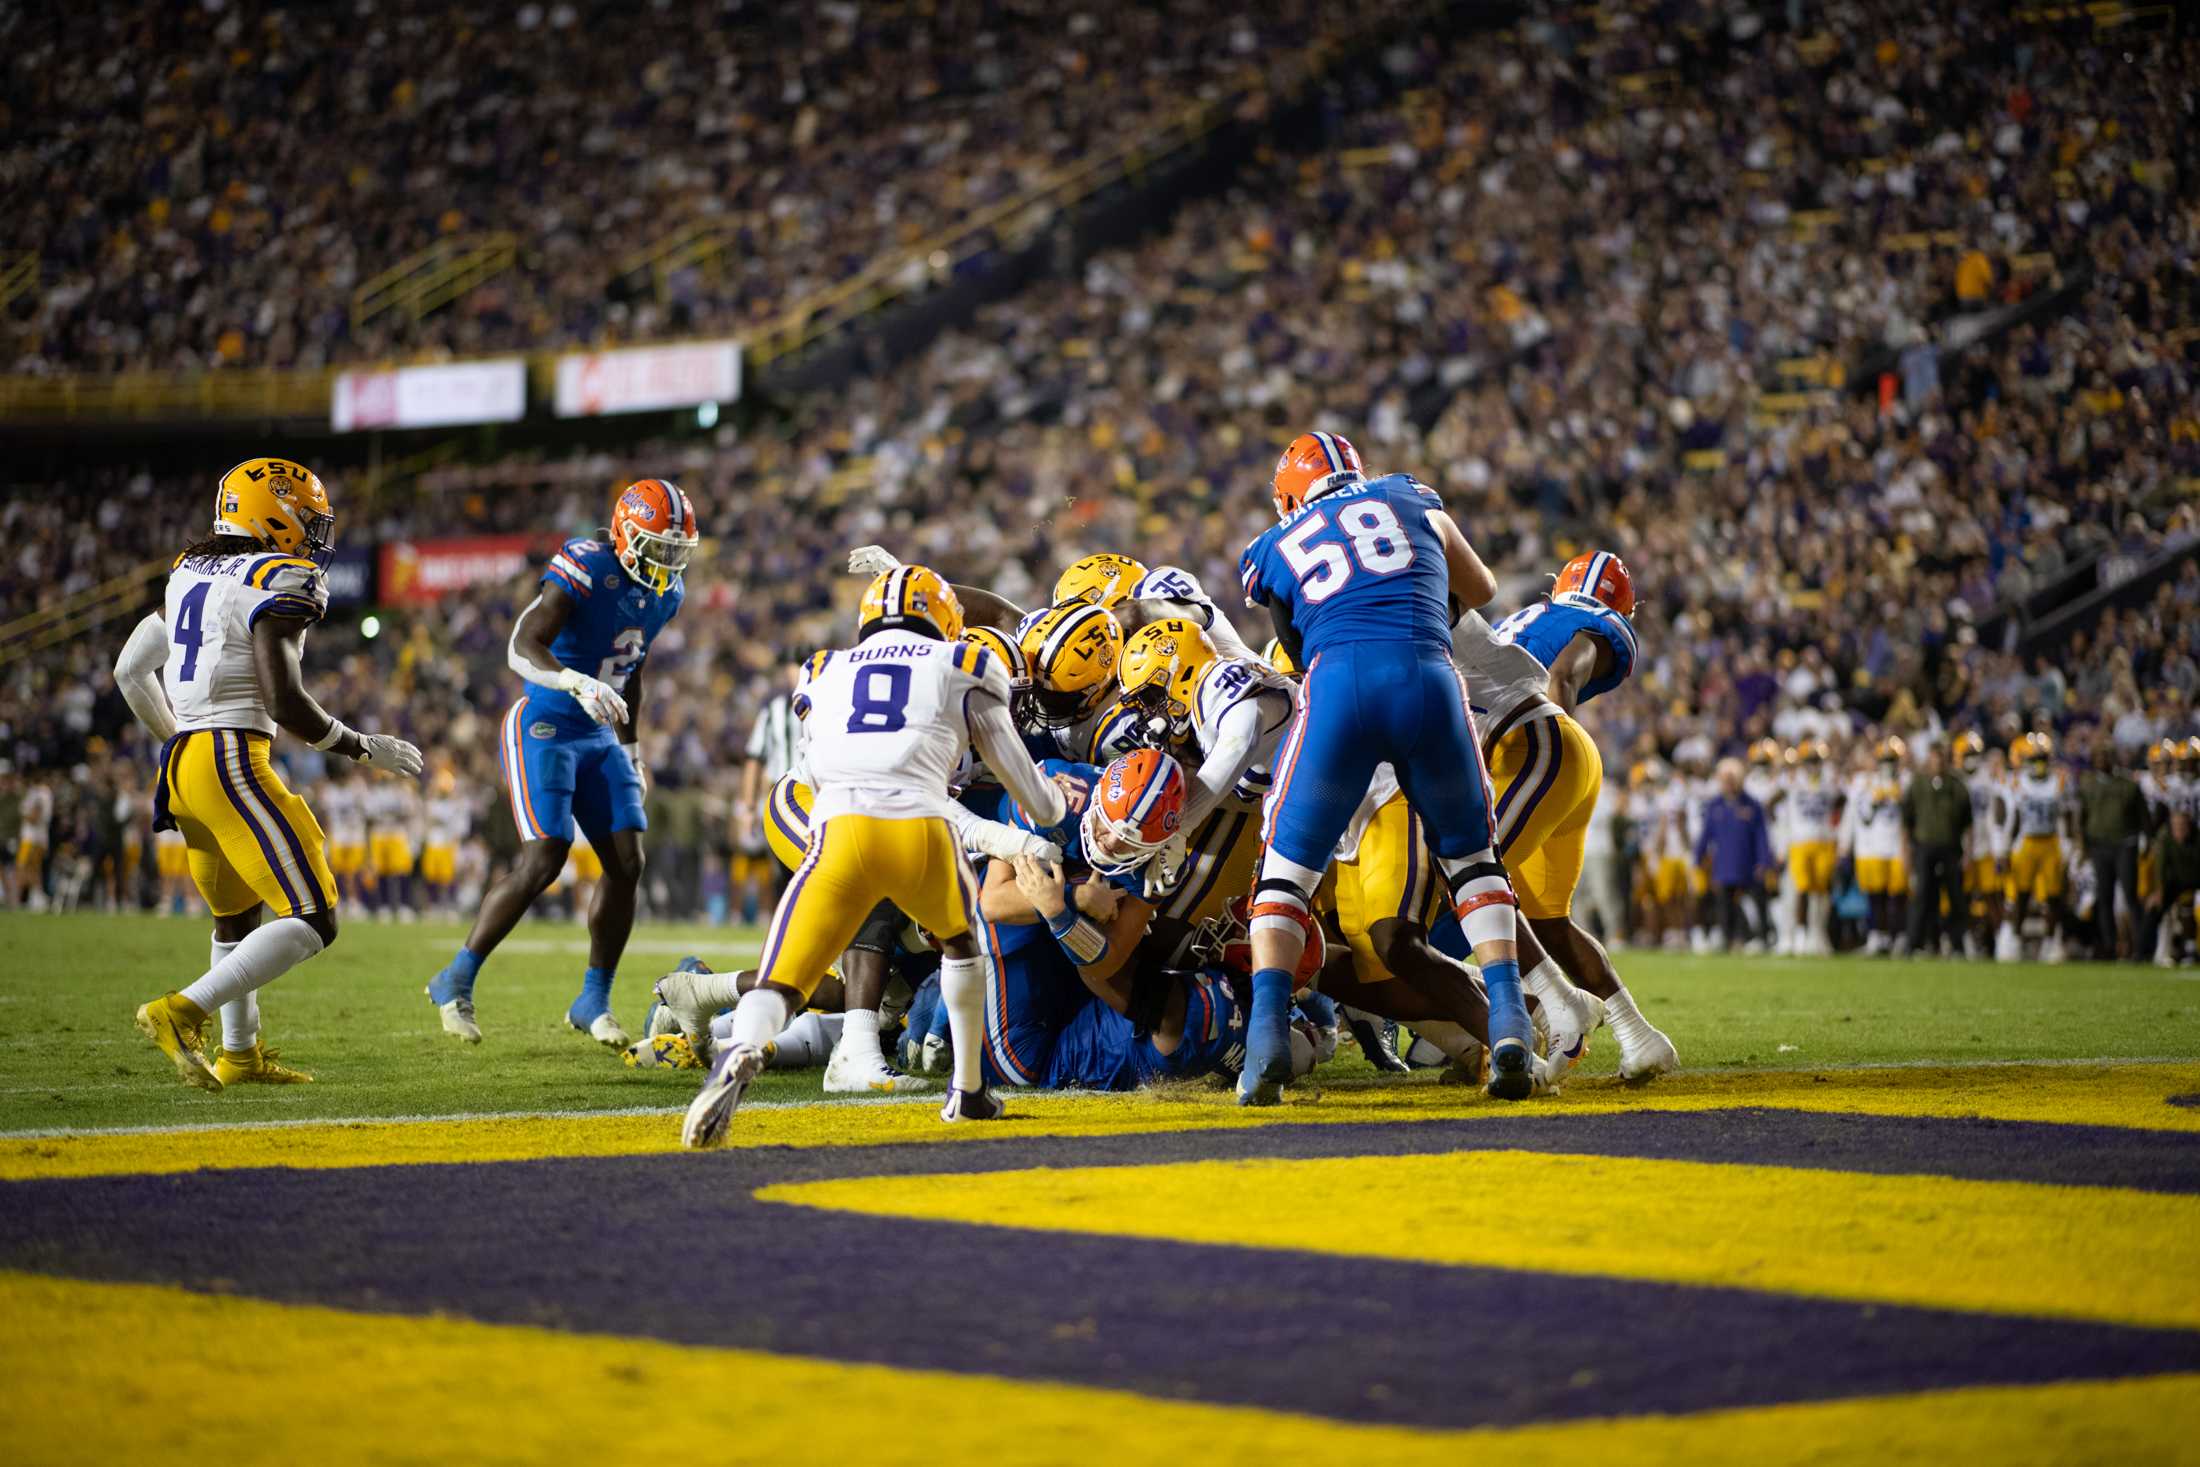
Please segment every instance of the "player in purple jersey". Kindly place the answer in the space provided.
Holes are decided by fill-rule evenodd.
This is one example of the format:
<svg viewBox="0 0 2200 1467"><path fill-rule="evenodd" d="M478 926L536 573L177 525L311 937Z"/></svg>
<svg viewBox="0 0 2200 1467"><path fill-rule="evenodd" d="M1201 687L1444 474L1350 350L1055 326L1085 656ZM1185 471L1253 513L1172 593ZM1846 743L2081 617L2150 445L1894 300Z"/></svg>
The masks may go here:
<svg viewBox="0 0 2200 1467"><path fill-rule="evenodd" d="M682 574L698 541L696 514L686 494L667 481L647 479L626 488L615 501L609 538L568 540L545 566L539 597L522 612L511 637L508 659L527 687L501 724L500 757L509 810L523 842L513 869L486 894L465 944L427 987L445 1031L468 1043L480 1043L472 990L481 965L564 868L577 822L605 870L589 912L590 956L579 995L566 1012L567 1025L614 1049L630 1042L609 1009L610 989L632 926L642 867L646 771L636 749L645 657L652 641L678 612L684 596Z"/></svg>
<svg viewBox="0 0 2200 1467"><path fill-rule="evenodd" d="M1253 541L1240 560L1247 605L1267 605L1283 648L1306 673L1298 714L1282 748L1266 809L1264 856L1253 908L1254 979L1241 1104L1275 1104L1289 1072L1288 1019L1291 978L1314 922L1310 906L1317 884L1379 764L1388 762L1422 823L1488 990L1492 1095L1518 1101L1533 1093L1532 1030L1519 985L1514 892L1492 846L1489 787L1465 687L1450 654L1454 607L1477 608L1493 596L1496 583L1433 491L1403 473L1369 479L1348 440L1317 430L1296 438L1279 460L1272 488L1280 523Z"/></svg>

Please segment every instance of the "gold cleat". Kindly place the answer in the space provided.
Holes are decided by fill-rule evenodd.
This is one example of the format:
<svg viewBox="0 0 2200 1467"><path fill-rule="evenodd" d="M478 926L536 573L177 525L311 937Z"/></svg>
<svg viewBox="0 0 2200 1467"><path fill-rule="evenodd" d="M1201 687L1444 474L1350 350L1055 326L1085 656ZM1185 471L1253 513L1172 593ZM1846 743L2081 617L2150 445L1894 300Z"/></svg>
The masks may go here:
<svg viewBox="0 0 2200 1467"><path fill-rule="evenodd" d="M249 1050L241 1053L222 1048L212 1066L214 1075L223 1086L245 1083L279 1085L312 1083L314 1076L276 1062L276 1052L264 1049L260 1042L256 1041Z"/></svg>
<svg viewBox="0 0 2200 1467"><path fill-rule="evenodd" d="M187 1083L205 1090L217 1092L224 1088L222 1080L200 1052L200 1032L207 1019L206 1015L176 993L171 992L142 1006L136 1011L135 1022L138 1031L158 1046L174 1065L180 1077Z"/></svg>

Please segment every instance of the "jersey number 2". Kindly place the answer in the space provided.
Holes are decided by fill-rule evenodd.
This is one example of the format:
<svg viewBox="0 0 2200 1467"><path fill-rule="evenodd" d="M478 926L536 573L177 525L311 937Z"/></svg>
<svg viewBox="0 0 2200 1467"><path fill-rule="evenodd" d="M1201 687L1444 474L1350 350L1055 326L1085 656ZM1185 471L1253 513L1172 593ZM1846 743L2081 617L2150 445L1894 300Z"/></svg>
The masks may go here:
<svg viewBox="0 0 2200 1467"><path fill-rule="evenodd" d="M910 666L890 663L865 668L856 676L851 695L851 712L846 731L850 733L895 732L904 729L912 678Z"/></svg>
<svg viewBox="0 0 2200 1467"><path fill-rule="evenodd" d="M203 637L202 630L203 605L211 583L202 581L190 587L178 604L176 618L171 635L175 644L183 649L184 655L179 674L179 682L193 681Z"/></svg>
<svg viewBox="0 0 2200 1467"><path fill-rule="evenodd" d="M642 658L645 651L643 630L638 627L628 627L619 632L612 642L613 655L602 660L597 679L615 689L623 688L633 668Z"/></svg>
<svg viewBox="0 0 2200 1467"><path fill-rule="evenodd" d="M1310 543L1331 525L1326 516L1313 515L1279 542L1278 548L1300 581L1301 594L1310 605L1327 600L1351 580L1356 560L1360 569L1381 577L1410 568L1414 562L1413 545L1392 509L1378 500L1349 505L1335 515L1335 527L1349 541L1351 556L1338 542Z"/></svg>

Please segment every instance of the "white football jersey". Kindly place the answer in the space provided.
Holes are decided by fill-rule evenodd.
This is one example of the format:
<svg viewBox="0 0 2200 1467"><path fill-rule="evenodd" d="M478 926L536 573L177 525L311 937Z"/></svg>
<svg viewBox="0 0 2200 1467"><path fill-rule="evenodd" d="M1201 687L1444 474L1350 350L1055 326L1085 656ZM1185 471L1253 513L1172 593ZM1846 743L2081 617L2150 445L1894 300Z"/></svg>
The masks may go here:
<svg viewBox="0 0 2200 1467"><path fill-rule="evenodd" d="M323 821L329 843L340 846L363 846L367 839L365 811L363 807L364 787L356 781L341 783L332 782L323 787L316 799L316 808Z"/></svg>
<svg viewBox="0 0 2200 1467"><path fill-rule="evenodd" d="M1262 701L1263 708L1250 758L1231 795L1244 802L1257 803L1265 797L1272 782L1272 766L1279 743L1297 712L1297 686L1258 657L1220 658L1206 667L1195 693L1193 712L1194 736L1202 752L1215 750L1224 718L1249 699Z"/></svg>
<svg viewBox="0 0 2200 1467"><path fill-rule="evenodd" d="M53 809L53 796L50 788L43 784L33 783L26 788L19 811L19 840L42 846L49 843L50 825Z"/></svg>
<svg viewBox="0 0 2200 1467"><path fill-rule="evenodd" d="M426 840L429 845L440 847L454 847L462 842L470 830L472 818L471 802L462 793L432 796L426 806Z"/></svg>
<svg viewBox="0 0 2200 1467"><path fill-rule="evenodd" d="M2025 773L2016 780L2012 793L2016 835L2020 839L2060 835L2068 800L2064 777L2060 770L2051 768L2043 777Z"/></svg>
<svg viewBox="0 0 2200 1467"><path fill-rule="evenodd" d="M1791 844L1831 843L1835 837L1835 815L1839 800L1839 791L1823 775L1796 773L1790 777L1783 806L1787 821L1787 838Z"/></svg>
<svg viewBox="0 0 2200 1467"><path fill-rule="evenodd" d="M879 631L854 648L818 654L806 666L794 694L794 710L805 719L807 763L814 791L812 824L843 813L888 818L942 816L953 778L971 741L964 703L973 693L992 698L1005 708L1010 695L1007 669L989 651L970 643L940 641L911 631Z"/></svg>
<svg viewBox="0 0 2200 1467"><path fill-rule="evenodd" d="M262 701L253 665L252 626L264 615L279 615L317 621L327 609L328 592L325 574L309 560L273 552L180 558L167 581L164 614L170 645L162 679L180 731L241 728L273 736L277 730Z"/></svg>
<svg viewBox="0 0 2200 1467"><path fill-rule="evenodd" d="M1561 711L1547 696L1549 672L1534 655L1494 629L1479 612L1469 610L1452 627L1453 656L1466 676L1479 737L1487 738L1501 728L1519 711L1518 727L1537 720L1555 717Z"/></svg>
<svg viewBox="0 0 2200 1467"><path fill-rule="evenodd" d="M1860 859L1885 860L1899 859L1904 855L1900 805L1902 790L1899 784L1883 779L1875 772L1855 777L1850 786L1843 822L1849 826L1853 854Z"/></svg>
<svg viewBox="0 0 2200 1467"><path fill-rule="evenodd" d="M1401 792L1392 764L1385 762L1377 765L1371 777L1368 790L1355 811L1335 852L1335 860L1355 861L1368 826L1380 809Z"/></svg>
<svg viewBox="0 0 2200 1467"><path fill-rule="evenodd" d="M1696 809L1695 780L1675 772L1658 794L1655 807L1660 818L1661 836L1660 854L1665 857L1692 861L1694 852L1692 826L1700 817Z"/></svg>
<svg viewBox="0 0 2200 1467"><path fill-rule="evenodd" d="M2006 855L2001 806L2006 797L2003 781L1978 768L1965 774L1973 819L1966 833L1967 852L1970 859L1977 860Z"/></svg>
<svg viewBox="0 0 2200 1467"><path fill-rule="evenodd" d="M1781 776L1773 770L1761 765L1752 765L1745 773L1743 785L1744 792L1759 802L1766 812L1769 841L1776 856L1784 855L1787 841L1782 796L1785 791Z"/></svg>
<svg viewBox="0 0 2200 1467"><path fill-rule="evenodd" d="M379 780L367 787L364 798L367 819L372 835L378 838L398 837L410 841L418 829L421 811L416 786L409 781Z"/></svg>
<svg viewBox="0 0 2200 1467"><path fill-rule="evenodd" d="M1117 617L1126 624L1126 633L1149 621L1184 615L1204 628L1224 658L1251 658L1255 656L1218 604L1191 573L1175 566L1158 566L1150 569L1131 589L1130 600L1154 604L1142 608L1139 617Z"/></svg>

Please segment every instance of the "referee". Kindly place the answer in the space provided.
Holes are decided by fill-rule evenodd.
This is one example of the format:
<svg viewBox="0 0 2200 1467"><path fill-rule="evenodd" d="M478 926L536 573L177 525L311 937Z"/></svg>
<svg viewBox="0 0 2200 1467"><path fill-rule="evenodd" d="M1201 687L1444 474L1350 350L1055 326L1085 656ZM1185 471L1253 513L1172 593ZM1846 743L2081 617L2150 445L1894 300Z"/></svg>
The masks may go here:
<svg viewBox="0 0 2200 1467"><path fill-rule="evenodd" d="M766 702L759 710L746 745L740 788L732 819L731 842L734 853L731 883L747 924L755 924L767 892L776 900L776 882L764 837L761 814L767 792L794 766L801 725L792 705L792 689L799 678L802 664L796 661L786 668L787 688Z"/></svg>

